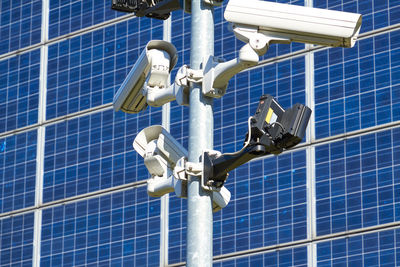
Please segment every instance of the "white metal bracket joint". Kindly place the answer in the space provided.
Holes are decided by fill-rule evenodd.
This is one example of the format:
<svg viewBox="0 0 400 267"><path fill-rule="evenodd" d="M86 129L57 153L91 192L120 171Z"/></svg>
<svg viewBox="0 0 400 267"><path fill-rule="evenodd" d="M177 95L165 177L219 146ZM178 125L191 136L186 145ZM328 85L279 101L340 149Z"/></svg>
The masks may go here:
<svg viewBox="0 0 400 267"><path fill-rule="evenodd" d="M221 6L223 2L223 0L203 0L204 2L210 5L215 6Z"/></svg>

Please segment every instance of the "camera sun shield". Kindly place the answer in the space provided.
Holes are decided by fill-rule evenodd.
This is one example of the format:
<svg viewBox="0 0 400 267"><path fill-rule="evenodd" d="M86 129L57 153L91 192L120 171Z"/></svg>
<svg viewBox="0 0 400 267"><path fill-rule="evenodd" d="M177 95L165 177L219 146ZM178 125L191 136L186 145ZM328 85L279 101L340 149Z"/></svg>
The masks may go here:
<svg viewBox="0 0 400 267"><path fill-rule="evenodd" d="M281 135L277 138L276 142L278 146L284 149L288 149L300 143L303 138L305 134L309 119L311 115L311 109L304 105L300 104L295 104L294 106L286 110L285 111L280 122L283 126L284 130Z"/></svg>

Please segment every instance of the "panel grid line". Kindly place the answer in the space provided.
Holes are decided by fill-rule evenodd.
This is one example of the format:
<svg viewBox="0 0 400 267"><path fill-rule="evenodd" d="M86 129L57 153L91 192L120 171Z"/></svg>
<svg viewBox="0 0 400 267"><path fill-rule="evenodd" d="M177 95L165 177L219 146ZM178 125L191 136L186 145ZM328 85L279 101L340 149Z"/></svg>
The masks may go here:
<svg viewBox="0 0 400 267"><path fill-rule="evenodd" d="M143 181L135 182L101 190L68 198L63 199L45 203L43 203L39 206L35 207L34 206L26 208L8 212L2 213L0 215L0 219L12 217L17 215L26 214L36 210L42 210L46 208L53 208L68 203L72 203L81 200L85 200L101 196L108 195L111 193L124 191L131 188L135 188L142 187L147 185L146 180Z"/></svg>
<svg viewBox="0 0 400 267"><path fill-rule="evenodd" d="M105 28L108 26L112 25L129 20L136 17L132 14L128 14L123 16L94 25L80 30L57 37L50 39L51 40L41 41L40 43L23 48L7 53L0 55L0 60L7 59L7 58L34 50L44 45L51 45L69 39L95 31L99 29Z"/></svg>
<svg viewBox="0 0 400 267"><path fill-rule="evenodd" d="M41 207L43 196L43 178L44 156L45 132L45 126L41 126L37 128L37 145L36 164L35 207ZM48 47L45 45L40 47L40 62L39 85L38 122L40 124L46 121L46 112L47 76ZM40 209L36 209L34 212L34 220L33 259L33 266L38 267L40 266L41 245L42 213ZM49 0L42 0L42 12L41 35L41 42L44 43L48 40L48 27L49 5Z"/></svg>

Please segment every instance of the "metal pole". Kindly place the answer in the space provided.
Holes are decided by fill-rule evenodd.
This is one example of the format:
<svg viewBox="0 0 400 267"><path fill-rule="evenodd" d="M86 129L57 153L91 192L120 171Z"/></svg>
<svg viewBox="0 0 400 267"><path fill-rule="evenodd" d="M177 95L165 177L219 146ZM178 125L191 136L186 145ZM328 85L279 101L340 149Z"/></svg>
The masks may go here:
<svg viewBox="0 0 400 267"><path fill-rule="evenodd" d="M213 225L212 202L212 193L202 189L198 177L190 176L188 183L188 210L187 233L187 267L199 266L203 267L212 266ZM199 162L199 158L203 150L213 148L213 99L202 96L201 84L193 84L190 91L189 138L189 162ZM203 60L214 53L214 11L213 6L204 3L204 0L191 0L191 30L192 34L191 39L191 60L190 65L191 69L196 70L201 69L201 64Z"/></svg>
<svg viewBox="0 0 400 267"><path fill-rule="evenodd" d="M168 261L169 231L169 194L165 194L165 195L161 197L160 225L160 267L168 266ZM170 103L167 103L162 106L162 125L169 133L170 129ZM171 16L166 20L164 20L163 27L163 40L171 42Z"/></svg>

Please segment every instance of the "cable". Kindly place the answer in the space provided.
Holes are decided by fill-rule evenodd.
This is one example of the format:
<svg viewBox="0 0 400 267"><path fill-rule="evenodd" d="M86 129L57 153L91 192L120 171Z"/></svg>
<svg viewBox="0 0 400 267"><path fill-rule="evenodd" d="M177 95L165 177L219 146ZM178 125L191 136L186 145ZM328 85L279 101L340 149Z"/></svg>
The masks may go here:
<svg viewBox="0 0 400 267"><path fill-rule="evenodd" d="M248 119L248 137L242 149L236 152L228 153L224 153L224 155L231 156L231 155L235 155L240 153L249 145L251 138L251 120L253 117L254 116L250 116Z"/></svg>
<svg viewBox="0 0 400 267"><path fill-rule="evenodd" d="M284 127L281 123L277 122L274 122L269 126L272 127L276 124L281 127L282 131L285 132L285 128Z"/></svg>

